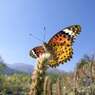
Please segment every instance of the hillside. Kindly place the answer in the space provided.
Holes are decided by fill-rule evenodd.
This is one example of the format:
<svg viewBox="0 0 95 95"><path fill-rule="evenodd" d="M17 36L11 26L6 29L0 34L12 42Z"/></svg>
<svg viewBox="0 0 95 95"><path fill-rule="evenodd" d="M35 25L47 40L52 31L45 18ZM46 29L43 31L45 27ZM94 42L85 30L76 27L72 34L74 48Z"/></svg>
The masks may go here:
<svg viewBox="0 0 95 95"><path fill-rule="evenodd" d="M5 64L4 63L0 63L0 74L5 74L9 75L14 73L18 73L19 72L10 68Z"/></svg>

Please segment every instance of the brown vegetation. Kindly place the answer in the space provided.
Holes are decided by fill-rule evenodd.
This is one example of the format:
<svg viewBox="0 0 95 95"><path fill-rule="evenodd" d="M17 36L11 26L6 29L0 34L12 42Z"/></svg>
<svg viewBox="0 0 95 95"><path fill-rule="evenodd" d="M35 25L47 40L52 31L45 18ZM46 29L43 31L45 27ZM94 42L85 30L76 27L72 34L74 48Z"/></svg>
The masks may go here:
<svg viewBox="0 0 95 95"><path fill-rule="evenodd" d="M35 93L37 94L28 94L31 95L75 95L73 94L77 95L81 95L81 93L89 93L88 95L95 95L90 93L94 93L95 93L95 84L94 86L95 82L95 61L94 56L90 56L92 57L86 55L86 57L85 55L77 65L75 70L73 71L75 72L69 73L64 73L60 75L61 76L57 78L56 83L52 83L54 82L49 78L51 77L46 76L45 73L46 69L40 68L44 71L41 72L45 72L42 74L44 74L43 76L39 75L40 78L41 76L43 80L44 80L46 81L41 81L36 78L35 79L37 82L40 81L40 84L36 84L37 88L36 86L36 90L37 91L39 91L39 90L37 90L38 89L40 89L44 87L44 89L43 93L39 94ZM33 89L33 83L32 84L31 88L32 87ZM93 85L93 89L92 91L92 87ZM40 90L40 92L43 91L41 90ZM32 78L32 82L33 82L33 80ZM44 84L43 86L43 82L44 82ZM34 76L31 77L33 78Z"/></svg>

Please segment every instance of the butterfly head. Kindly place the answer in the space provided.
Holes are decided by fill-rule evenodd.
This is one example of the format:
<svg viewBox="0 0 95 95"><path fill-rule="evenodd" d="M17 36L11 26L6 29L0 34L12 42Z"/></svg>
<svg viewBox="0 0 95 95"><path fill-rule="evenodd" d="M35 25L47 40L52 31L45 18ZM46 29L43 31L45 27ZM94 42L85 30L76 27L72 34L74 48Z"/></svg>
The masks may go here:
<svg viewBox="0 0 95 95"><path fill-rule="evenodd" d="M64 32L69 34L72 38L76 38L76 36L80 33L81 29L80 25L73 25L71 26L70 26L64 29Z"/></svg>

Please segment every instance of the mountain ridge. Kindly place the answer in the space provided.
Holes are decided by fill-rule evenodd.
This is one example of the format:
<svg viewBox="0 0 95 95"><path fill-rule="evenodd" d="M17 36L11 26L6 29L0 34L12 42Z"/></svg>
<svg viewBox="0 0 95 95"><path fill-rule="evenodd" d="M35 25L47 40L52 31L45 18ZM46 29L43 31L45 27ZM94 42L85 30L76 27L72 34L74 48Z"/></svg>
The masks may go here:
<svg viewBox="0 0 95 95"><path fill-rule="evenodd" d="M21 63L16 63L12 64L8 64L7 66L12 69L22 72L24 72L30 74L31 74L34 68L34 66L29 64Z"/></svg>

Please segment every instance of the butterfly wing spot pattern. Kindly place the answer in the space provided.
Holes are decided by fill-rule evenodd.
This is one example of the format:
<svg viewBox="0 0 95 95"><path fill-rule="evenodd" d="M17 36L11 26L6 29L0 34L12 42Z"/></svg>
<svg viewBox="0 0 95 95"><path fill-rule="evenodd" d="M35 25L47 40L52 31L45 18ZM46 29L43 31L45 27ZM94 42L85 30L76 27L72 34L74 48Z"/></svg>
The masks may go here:
<svg viewBox="0 0 95 95"><path fill-rule="evenodd" d="M67 47L64 46L66 45L62 46L55 46L54 49L55 49L54 52L55 53L55 57L52 58L54 59L49 60L49 64L51 67L55 66L55 68L57 64L58 66L61 62L62 65L65 61L66 63L68 59L69 61L72 56L73 52L73 50L71 46ZM51 53L52 53L52 52L51 51ZM52 54L52 56L53 56L53 55ZM51 62L51 60L52 60L52 61Z"/></svg>
<svg viewBox="0 0 95 95"><path fill-rule="evenodd" d="M51 56L50 57L48 61L48 65L51 67L55 67L59 65L60 64L62 64L68 61L72 58L73 53L73 49L72 46L74 42L75 39L79 33L80 33L81 29L80 25L74 25L67 27L63 29L54 35L48 42L49 43L44 43L44 46L40 46L33 48L30 52L30 56L34 58L38 58L47 52L49 52Z"/></svg>

